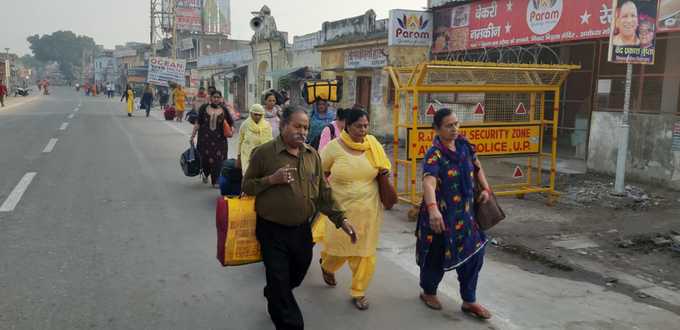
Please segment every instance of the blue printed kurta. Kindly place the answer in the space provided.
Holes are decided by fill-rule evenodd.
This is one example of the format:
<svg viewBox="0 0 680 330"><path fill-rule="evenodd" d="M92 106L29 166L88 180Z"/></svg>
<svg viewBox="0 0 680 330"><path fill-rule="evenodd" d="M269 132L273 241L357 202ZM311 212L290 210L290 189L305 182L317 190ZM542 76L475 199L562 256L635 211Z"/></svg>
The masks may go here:
<svg viewBox="0 0 680 330"><path fill-rule="evenodd" d="M482 249L487 241L485 234L480 230L475 218L473 205L474 201L473 186L474 175L472 162L476 159L476 155L471 145L461 137L455 145L469 147L469 156L461 160L458 152L449 152L445 153L435 146L431 147L425 155L423 167L423 176L434 176L437 180L436 199L446 227L444 234L444 254L443 268L448 271L456 268ZM422 267L430 248L435 233L429 227L429 215L424 201L421 205L418 218L416 234L417 238L416 259L418 265ZM470 180L467 185L462 183L465 179ZM462 173L464 168L471 169L466 173ZM470 162L464 167L462 161Z"/></svg>

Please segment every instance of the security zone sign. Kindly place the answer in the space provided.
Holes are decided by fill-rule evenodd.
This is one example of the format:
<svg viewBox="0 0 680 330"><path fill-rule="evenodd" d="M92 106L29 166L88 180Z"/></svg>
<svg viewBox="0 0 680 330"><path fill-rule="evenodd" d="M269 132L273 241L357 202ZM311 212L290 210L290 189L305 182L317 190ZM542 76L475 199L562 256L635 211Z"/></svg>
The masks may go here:
<svg viewBox="0 0 680 330"><path fill-rule="evenodd" d="M471 143L475 145L476 149L478 155L494 156L511 155L530 155L539 153L541 137L540 130L540 125L518 125L514 126L469 126L460 128L460 134L468 138ZM427 151L432 145L435 133L433 128L424 126L419 128L416 136L414 129L407 129L408 160L417 159L422 159Z"/></svg>

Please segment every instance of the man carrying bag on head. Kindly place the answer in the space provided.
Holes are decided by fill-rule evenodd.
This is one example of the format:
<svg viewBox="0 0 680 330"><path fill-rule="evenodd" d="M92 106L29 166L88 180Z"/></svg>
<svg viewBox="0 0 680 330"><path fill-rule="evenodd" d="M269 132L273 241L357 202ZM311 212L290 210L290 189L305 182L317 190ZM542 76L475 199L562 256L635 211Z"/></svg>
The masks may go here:
<svg viewBox="0 0 680 330"><path fill-rule="evenodd" d="M256 197L255 208L257 216L256 236L260 244L266 272L266 284L264 294L268 302L268 311L277 330L304 329L303 317L292 291L302 283L313 257L313 245L311 227L311 221L317 212L325 213L332 222L350 236L352 243L356 243L357 237L355 231L331 196L331 192L324 179L320 157L313 148L305 143L309 127L309 118L304 109L288 105L283 111L280 126L280 136L256 148L251 156L250 163L243 180L243 193Z"/></svg>

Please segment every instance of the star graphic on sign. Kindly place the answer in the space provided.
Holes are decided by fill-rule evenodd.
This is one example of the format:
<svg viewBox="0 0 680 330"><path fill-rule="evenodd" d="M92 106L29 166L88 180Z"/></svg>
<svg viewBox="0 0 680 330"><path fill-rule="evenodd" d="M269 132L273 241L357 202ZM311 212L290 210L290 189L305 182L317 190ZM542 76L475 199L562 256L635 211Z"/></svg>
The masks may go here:
<svg viewBox="0 0 680 330"><path fill-rule="evenodd" d="M581 24L589 24L589 19L591 16L591 14L586 10L583 15L580 16L581 20Z"/></svg>
<svg viewBox="0 0 680 330"><path fill-rule="evenodd" d="M512 0L508 0L506 4L506 10L508 11L512 11L512 9L513 5Z"/></svg>
<svg viewBox="0 0 680 330"><path fill-rule="evenodd" d="M512 27L510 23L508 22L506 22L505 28L505 32L506 34L511 32L511 27Z"/></svg>

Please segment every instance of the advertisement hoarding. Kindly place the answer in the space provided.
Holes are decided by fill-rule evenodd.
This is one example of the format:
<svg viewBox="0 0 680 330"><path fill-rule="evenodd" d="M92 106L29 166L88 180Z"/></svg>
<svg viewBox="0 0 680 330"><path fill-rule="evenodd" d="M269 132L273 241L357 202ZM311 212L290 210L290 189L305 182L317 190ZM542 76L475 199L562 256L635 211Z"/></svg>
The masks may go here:
<svg viewBox="0 0 680 330"><path fill-rule="evenodd" d="M657 32L663 32L680 31L680 0L659 0L658 13L658 27Z"/></svg>
<svg viewBox="0 0 680 330"><path fill-rule="evenodd" d="M230 0L204 0L203 5L203 32L207 34L217 34L230 35Z"/></svg>
<svg viewBox="0 0 680 330"><path fill-rule="evenodd" d="M177 30L192 32L201 32L202 28L201 13L200 9L194 8L176 8L176 15L175 19Z"/></svg>
<svg viewBox="0 0 680 330"><path fill-rule="evenodd" d="M608 53L609 62L620 63L649 64L654 64L655 44L655 24L657 21L657 8L658 4L657 0L613 0L612 8L615 8L615 13L612 21L610 39Z"/></svg>
<svg viewBox="0 0 680 330"><path fill-rule="evenodd" d="M612 13L611 0L574 1L566 0L483 0L469 4L445 8L434 11L434 28L433 53L442 53L467 49L488 48L589 39L607 37L609 36Z"/></svg>
<svg viewBox="0 0 680 330"><path fill-rule="evenodd" d="M427 12L395 9L389 11L389 17L388 46L429 46L432 42L432 14Z"/></svg>
<svg viewBox="0 0 680 330"><path fill-rule="evenodd" d="M149 60L147 82L151 84L168 87L168 82L172 82L184 86L185 84L186 62L187 61L178 59L174 60L169 58L155 57L151 57Z"/></svg>

